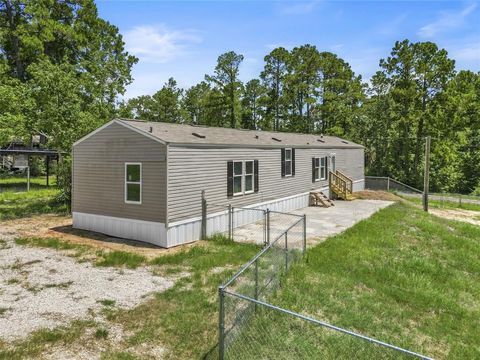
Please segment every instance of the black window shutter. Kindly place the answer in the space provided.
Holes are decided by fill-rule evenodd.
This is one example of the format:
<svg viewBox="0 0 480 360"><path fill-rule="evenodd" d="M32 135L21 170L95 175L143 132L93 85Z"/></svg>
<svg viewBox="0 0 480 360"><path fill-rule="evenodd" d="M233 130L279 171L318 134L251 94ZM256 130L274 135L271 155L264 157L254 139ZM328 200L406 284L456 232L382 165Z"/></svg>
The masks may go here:
<svg viewBox="0 0 480 360"><path fill-rule="evenodd" d="M285 177L285 150L283 147L281 150L281 176L284 177Z"/></svg>
<svg viewBox="0 0 480 360"><path fill-rule="evenodd" d="M233 196L233 161L228 161L227 164L227 196Z"/></svg>
<svg viewBox="0 0 480 360"><path fill-rule="evenodd" d="M258 192L259 190L259 165L258 160L254 160L254 192Z"/></svg>
<svg viewBox="0 0 480 360"><path fill-rule="evenodd" d="M316 178L315 180L315 157L312 157L312 182L315 182Z"/></svg>
<svg viewBox="0 0 480 360"><path fill-rule="evenodd" d="M292 161L292 176L296 175L295 174L295 150L293 147L291 151Z"/></svg>

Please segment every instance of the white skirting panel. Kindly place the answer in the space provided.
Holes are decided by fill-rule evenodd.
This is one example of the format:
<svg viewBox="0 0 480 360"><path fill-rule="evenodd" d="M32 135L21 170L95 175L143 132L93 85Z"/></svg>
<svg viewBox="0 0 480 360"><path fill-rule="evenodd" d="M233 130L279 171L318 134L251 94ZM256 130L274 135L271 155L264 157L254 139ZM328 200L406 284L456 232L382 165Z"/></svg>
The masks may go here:
<svg viewBox="0 0 480 360"><path fill-rule="evenodd" d="M92 214L73 212L73 227L79 229L93 231L116 237L142 241L163 247L167 247L167 234L165 224L161 223L123 218L114 217Z"/></svg>
<svg viewBox="0 0 480 360"><path fill-rule="evenodd" d="M365 188L365 179L361 179L353 182L353 190L354 192L359 191L363 191Z"/></svg>

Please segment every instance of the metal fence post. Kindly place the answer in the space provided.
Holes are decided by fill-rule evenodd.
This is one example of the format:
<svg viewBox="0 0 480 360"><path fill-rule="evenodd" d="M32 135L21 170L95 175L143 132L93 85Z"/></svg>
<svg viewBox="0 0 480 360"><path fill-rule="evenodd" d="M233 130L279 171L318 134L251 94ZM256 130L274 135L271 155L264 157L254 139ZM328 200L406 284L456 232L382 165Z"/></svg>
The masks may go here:
<svg viewBox="0 0 480 360"><path fill-rule="evenodd" d="M206 239L207 235L207 202L205 196L205 192L206 191L202 190L201 197L202 216L201 231L201 239Z"/></svg>
<svg viewBox="0 0 480 360"><path fill-rule="evenodd" d="M390 179L391 178L387 177L387 191L391 190L390 189Z"/></svg>
<svg viewBox="0 0 480 360"><path fill-rule="evenodd" d="M30 191L30 164L27 168L27 191Z"/></svg>
<svg viewBox="0 0 480 360"><path fill-rule="evenodd" d="M270 211L267 207L266 214L266 241L267 245L270 244Z"/></svg>
<svg viewBox="0 0 480 360"><path fill-rule="evenodd" d="M305 255L307 246L306 241L306 214L304 214L303 217L303 255Z"/></svg>
<svg viewBox="0 0 480 360"><path fill-rule="evenodd" d="M224 322L225 318L224 299L225 296L223 287L221 285L218 290L219 294L219 330L218 328L219 334L219 358L220 360L224 360L225 350L224 345L224 341L225 329Z"/></svg>
<svg viewBox="0 0 480 360"><path fill-rule="evenodd" d="M259 290L258 285L258 259L256 259L255 262L255 292L254 296L255 300L258 300L259 293L258 292ZM257 308L257 304L255 304L255 312Z"/></svg>
<svg viewBox="0 0 480 360"><path fill-rule="evenodd" d="M265 247L267 244L267 211L263 210L263 223L264 227L263 232L263 243Z"/></svg>
<svg viewBox="0 0 480 360"><path fill-rule="evenodd" d="M286 231L285 234L285 269L287 272L288 268L288 236L287 238L288 231Z"/></svg>
<svg viewBox="0 0 480 360"><path fill-rule="evenodd" d="M232 221L232 208L231 204L228 204L228 234L229 240L233 240L233 236Z"/></svg>

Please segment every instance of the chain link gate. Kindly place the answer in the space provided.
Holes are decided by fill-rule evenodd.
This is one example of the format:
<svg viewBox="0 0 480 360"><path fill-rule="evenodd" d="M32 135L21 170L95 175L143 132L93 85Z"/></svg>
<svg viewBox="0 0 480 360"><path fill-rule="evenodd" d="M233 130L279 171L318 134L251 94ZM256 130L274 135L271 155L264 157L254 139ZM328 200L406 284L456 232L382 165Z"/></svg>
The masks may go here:
<svg viewBox="0 0 480 360"><path fill-rule="evenodd" d="M241 207L231 207L230 214L231 224L230 228L231 228L230 236L234 241L241 242L253 242L259 245L268 245L268 218L269 210Z"/></svg>

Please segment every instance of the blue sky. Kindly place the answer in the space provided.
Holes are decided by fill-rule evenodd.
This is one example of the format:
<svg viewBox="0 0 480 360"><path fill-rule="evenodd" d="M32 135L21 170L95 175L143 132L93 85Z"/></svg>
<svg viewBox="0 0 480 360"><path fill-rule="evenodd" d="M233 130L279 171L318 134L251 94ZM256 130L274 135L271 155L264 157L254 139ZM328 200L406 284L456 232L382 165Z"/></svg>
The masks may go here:
<svg viewBox="0 0 480 360"><path fill-rule="evenodd" d="M258 76L263 67L263 57L275 47L283 46L289 49L307 43L316 45L319 50L334 52L349 62L355 72L361 74L366 81L378 68L379 59L387 57L395 41L407 38L413 41L433 41L447 50L452 58L456 60L458 69L480 70L480 3L472 1L281 1L122 1L97 1L100 16L119 27L126 43L126 49L140 59L133 69L134 82L127 88L126 98L155 93L169 77L174 77L183 88L203 80L205 73L212 73L218 56L224 52L232 50L244 55L245 59L240 70L240 78L245 81Z"/></svg>

